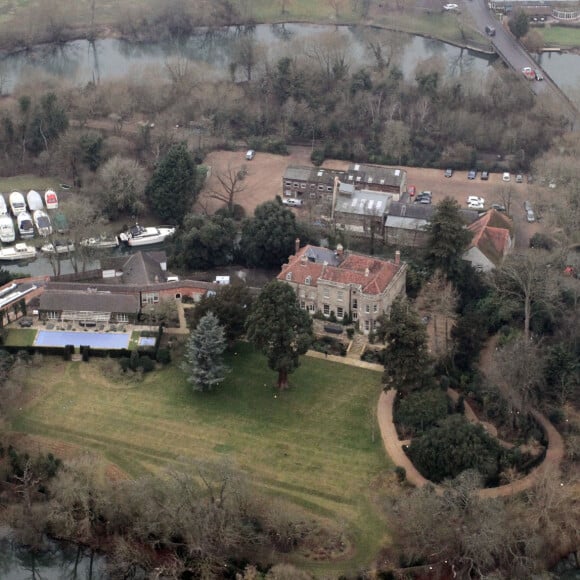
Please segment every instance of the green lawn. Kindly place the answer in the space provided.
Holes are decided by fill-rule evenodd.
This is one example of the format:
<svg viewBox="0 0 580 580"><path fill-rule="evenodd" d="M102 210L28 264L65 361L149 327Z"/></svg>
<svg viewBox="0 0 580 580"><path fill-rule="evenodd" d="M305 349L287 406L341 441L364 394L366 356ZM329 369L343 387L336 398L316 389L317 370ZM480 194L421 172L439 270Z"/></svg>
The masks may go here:
<svg viewBox="0 0 580 580"><path fill-rule="evenodd" d="M292 389L279 395L273 388L276 376L266 368L265 359L243 343L229 361L232 371L218 393L195 394L190 391L177 364L148 376L145 382L133 389L112 388L97 363L69 363L64 367L61 359L46 357L42 367L30 371L27 388L36 393L30 405L13 417L13 429L72 443L99 452L133 476L157 471L167 464L185 464L192 458L215 460L226 456L249 474L256 485L313 512L344 524L357 549L352 558L338 563L307 564L313 571L332 575L353 570L370 562L386 535L386 525L371 498L371 484L390 467L378 435L372 440L376 429L374 412L380 389L380 374L323 360L304 358L302 366L291 378Z"/></svg>
<svg viewBox="0 0 580 580"><path fill-rule="evenodd" d="M578 47L580 46L580 28L572 28L555 26L551 26L542 29L538 29L541 33L547 46L567 48Z"/></svg>
<svg viewBox="0 0 580 580"><path fill-rule="evenodd" d="M21 347L32 346L36 337L37 331L36 329L25 329L11 328L4 331L5 335L4 345L9 346L16 346Z"/></svg>
<svg viewBox="0 0 580 580"><path fill-rule="evenodd" d="M54 188L58 185L54 178L40 177L31 174L29 175L19 175L11 177L6 177L0 178L0 191L5 192L20 191L26 194L31 189L42 191L50 188Z"/></svg>

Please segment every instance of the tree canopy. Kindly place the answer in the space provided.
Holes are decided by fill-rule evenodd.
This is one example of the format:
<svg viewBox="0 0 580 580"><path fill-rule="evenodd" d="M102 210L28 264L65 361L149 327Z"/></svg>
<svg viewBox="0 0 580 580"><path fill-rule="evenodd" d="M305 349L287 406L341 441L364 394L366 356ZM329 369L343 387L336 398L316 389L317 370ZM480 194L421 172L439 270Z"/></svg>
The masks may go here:
<svg viewBox="0 0 580 580"><path fill-rule="evenodd" d="M247 220L243 223L240 245L240 251L246 262L250 267L278 268L294 253L296 237L304 241L311 239L309 234L296 220L294 213L282 205L281 200L277 200L266 202L258 206L255 211L254 217Z"/></svg>
<svg viewBox="0 0 580 580"><path fill-rule="evenodd" d="M278 372L278 388L282 390L288 388L288 375L299 366L299 357L307 351L312 341L312 321L308 313L300 307L295 293L291 286L285 283L274 280L264 287L253 307L247 322L247 335L249 340L264 353L268 360L268 364L271 369Z"/></svg>
<svg viewBox="0 0 580 580"><path fill-rule="evenodd" d="M230 264L234 257L234 244L237 233L233 220L218 214L208 217L195 214L188 214L183 221L182 225L172 238L169 251L170 261L176 268L205 270Z"/></svg>
<svg viewBox="0 0 580 580"><path fill-rule="evenodd" d="M383 356L385 369L383 377L386 387L392 387L402 391L411 391L425 386L432 375L431 359L428 352L426 328L410 305L406 300L399 298L393 302L389 318L383 317L377 335L387 344Z"/></svg>
<svg viewBox="0 0 580 580"><path fill-rule="evenodd" d="M528 33L529 29L529 18L527 14L522 10L516 10L508 20L508 25L510 30L518 39L524 36Z"/></svg>
<svg viewBox="0 0 580 580"><path fill-rule="evenodd" d="M184 355L183 370L188 374L187 379L195 391L210 391L225 380L226 368L223 363L223 354L226 347L224 330L219 324L219 320L212 312L208 312L200 320L197 326L191 333Z"/></svg>
<svg viewBox="0 0 580 580"><path fill-rule="evenodd" d="M437 205L435 213L431 222L428 227L429 237L427 259L433 270L441 269L448 277L453 278L457 270L462 255L473 235L465 228L459 212L460 208L459 204L453 199L447 197Z"/></svg>
<svg viewBox="0 0 580 580"><path fill-rule="evenodd" d="M213 312L219 320L220 325L224 328L225 335L228 343L232 343L243 335L245 331L246 320L251 308L253 300L250 292L245 286L235 285L228 285L220 287L214 295L208 296L204 296L200 302L193 308L187 310L186 312L189 328L195 328L198 324L201 318L208 312Z"/></svg>
<svg viewBox="0 0 580 580"><path fill-rule="evenodd" d="M160 162L148 184L145 192L151 208L158 214L160 218L171 223L179 224L189 212L198 192L196 174L196 165L186 145L182 143L171 148Z"/></svg>

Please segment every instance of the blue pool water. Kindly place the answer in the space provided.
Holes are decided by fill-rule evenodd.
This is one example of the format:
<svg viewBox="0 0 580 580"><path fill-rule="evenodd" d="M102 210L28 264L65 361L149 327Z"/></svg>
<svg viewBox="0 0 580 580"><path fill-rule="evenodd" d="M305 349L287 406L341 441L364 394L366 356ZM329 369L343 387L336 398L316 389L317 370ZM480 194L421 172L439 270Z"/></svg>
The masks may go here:
<svg viewBox="0 0 580 580"><path fill-rule="evenodd" d="M67 345L82 346L89 346L93 348L120 349L127 348L129 344L130 334L119 334L101 333L89 331L85 332L59 331L53 331L39 330L33 345L36 346L63 347Z"/></svg>
<svg viewBox="0 0 580 580"><path fill-rule="evenodd" d="M155 337L140 337L139 340L139 346L155 346L156 341Z"/></svg>

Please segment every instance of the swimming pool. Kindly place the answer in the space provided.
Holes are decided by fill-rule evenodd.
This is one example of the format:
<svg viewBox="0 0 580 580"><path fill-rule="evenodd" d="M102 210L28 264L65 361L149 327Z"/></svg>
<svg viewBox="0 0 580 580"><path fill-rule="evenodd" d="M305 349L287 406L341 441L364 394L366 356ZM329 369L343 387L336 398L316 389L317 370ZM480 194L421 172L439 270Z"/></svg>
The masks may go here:
<svg viewBox="0 0 580 580"><path fill-rule="evenodd" d="M128 348L130 338L130 334L114 333L82 332L64 331L55 331L39 330L33 345L38 346L63 347L67 345L80 346L88 346L93 348L112 349L121 349Z"/></svg>

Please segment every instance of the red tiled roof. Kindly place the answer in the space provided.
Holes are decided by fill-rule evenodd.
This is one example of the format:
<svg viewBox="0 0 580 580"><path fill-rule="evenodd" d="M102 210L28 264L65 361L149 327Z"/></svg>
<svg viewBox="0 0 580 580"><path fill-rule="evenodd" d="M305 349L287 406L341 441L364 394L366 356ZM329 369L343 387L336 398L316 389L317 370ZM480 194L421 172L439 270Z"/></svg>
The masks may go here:
<svg viewBox="0 0 580 580"><path fill-rule="evenodd" d="M307 276L311 277L310 285L317 286L318 279L346 285L356 285L361 286L363 292L367 294L381 294L388 286L400 267L391 262L355 254L348 254L344 260L337 266L312 262L302 258L310 246L305 246L295 255L291 256L288 264L285 264L277 278L282 281L287 281L287 274L291 272L292 276L289 281L303 285Z"/></svg>
<svg viewBox="0 0 580 580"><path fill-rule="evenodd" d="M466 228L474 234L469 247L476 247L494 263L498 264L509 249L510 243L510 233L512 228L512 224L511 220L499 212L492 209L475 222Z"/></svg>

